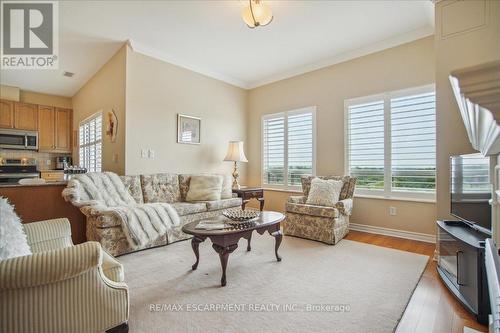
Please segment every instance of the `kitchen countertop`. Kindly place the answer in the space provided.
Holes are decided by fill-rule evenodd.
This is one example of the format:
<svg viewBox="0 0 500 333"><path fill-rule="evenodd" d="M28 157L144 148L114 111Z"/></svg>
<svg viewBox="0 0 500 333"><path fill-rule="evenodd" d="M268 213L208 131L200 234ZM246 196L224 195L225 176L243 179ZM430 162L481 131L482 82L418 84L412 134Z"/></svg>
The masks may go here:
<svg viewBox="0 0 500 333"><path fill-rule="evenodd" d="M67 185L68 181L50 181L52 182L48 182L41 184L1 184L0 182L0 188L4 188L23 187L33 187L46 186L50 186Z"/></svg>

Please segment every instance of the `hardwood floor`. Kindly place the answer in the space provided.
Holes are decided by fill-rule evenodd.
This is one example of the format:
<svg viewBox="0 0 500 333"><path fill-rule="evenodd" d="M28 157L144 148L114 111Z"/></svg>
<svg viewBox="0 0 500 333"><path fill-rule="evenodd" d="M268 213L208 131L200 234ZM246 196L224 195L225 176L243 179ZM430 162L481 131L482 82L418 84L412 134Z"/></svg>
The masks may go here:
<svg viewBox="0 0 500 333"><path fill-rule="evenodd" d="M465 310L446 288L439 278L436 269L436 262L432 260L435 248L435 244L416 241L393 237L360 232L354 231L350 231L346 239L406 251L427 255L429 256L429 261L423 274L410 300L396 331L396 333L463 333L464 326L483 332L487 332L487 327L477 323L472 315Z"/></svg>

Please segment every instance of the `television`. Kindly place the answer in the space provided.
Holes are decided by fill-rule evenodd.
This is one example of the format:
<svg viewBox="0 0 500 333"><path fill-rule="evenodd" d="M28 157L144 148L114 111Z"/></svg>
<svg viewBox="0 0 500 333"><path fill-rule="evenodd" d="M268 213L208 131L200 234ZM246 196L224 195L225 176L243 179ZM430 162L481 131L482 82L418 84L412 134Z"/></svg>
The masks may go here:
<svg viewBox="0 0 500 333"><path fill-rule="evenodd" d="M470 226L478 230L491 235L491 210L490 201L492 194L492 188L490 178L490 171L491 163L489 157L484 157L480 154L465 154L465 155L450 156L450 170L451 180L450 185L451 189L451 215L466 223Z"/></svg>

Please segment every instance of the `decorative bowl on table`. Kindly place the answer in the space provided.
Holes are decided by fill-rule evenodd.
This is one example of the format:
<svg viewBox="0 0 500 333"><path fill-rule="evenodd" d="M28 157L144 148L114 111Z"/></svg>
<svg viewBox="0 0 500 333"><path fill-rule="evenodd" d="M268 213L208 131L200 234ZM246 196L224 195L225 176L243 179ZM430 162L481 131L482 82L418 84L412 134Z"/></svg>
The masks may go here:
<svg viewBox="0 0 500 333"><path fill-rule="evenodd" d="M251 209L242 210L241 208L235 208L231 209L227 209L222 212L222 214L226 217L232 221L227 223L242 223L247 222L260 216L260 211Z"/></svg>

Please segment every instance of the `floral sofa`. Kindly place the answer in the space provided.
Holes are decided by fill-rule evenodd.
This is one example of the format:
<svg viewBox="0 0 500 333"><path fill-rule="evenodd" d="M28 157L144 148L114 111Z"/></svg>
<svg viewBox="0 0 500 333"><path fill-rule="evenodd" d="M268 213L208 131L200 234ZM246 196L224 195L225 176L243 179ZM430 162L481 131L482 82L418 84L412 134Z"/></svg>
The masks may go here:
<svg viewBox="0 0 500 333"><path fill-rule="evenodd" d="M186 202L186 197L189 187L191 174L158 173L150 175L120 176L121 180L137 204L162 202L171 204L179 216L181 223L170 230L160 239L147 247L154 247L168 244L185 239L191 237L181 231L182 226L190 222L219 216L224 209L241 206L242 202L240 198L234 197L213 201ZM91 206L79 207L83 214L87 217L86 233L88 241L97 241L111 254L115 256L136 251L129 243L120 221L114 214L107 214L95 209ZM72 198L66 198L70 203Z"/></svg>
<svg viewBox="0 0 500 333"><path fill-rule="evenodd" d="M307 199L311 185L312 176L303 176L302 179L303 196L291 196L286 204L286 218L283 229L285 235L295 236L320 241L332 245L337 243L349 232L349 216L351 215L353 204L353 196L356 182L356 178L345 176L329 176L317 177L323 179L343 180L343 185L339 199L335 207L316 206L306 204Z"/></svg>

